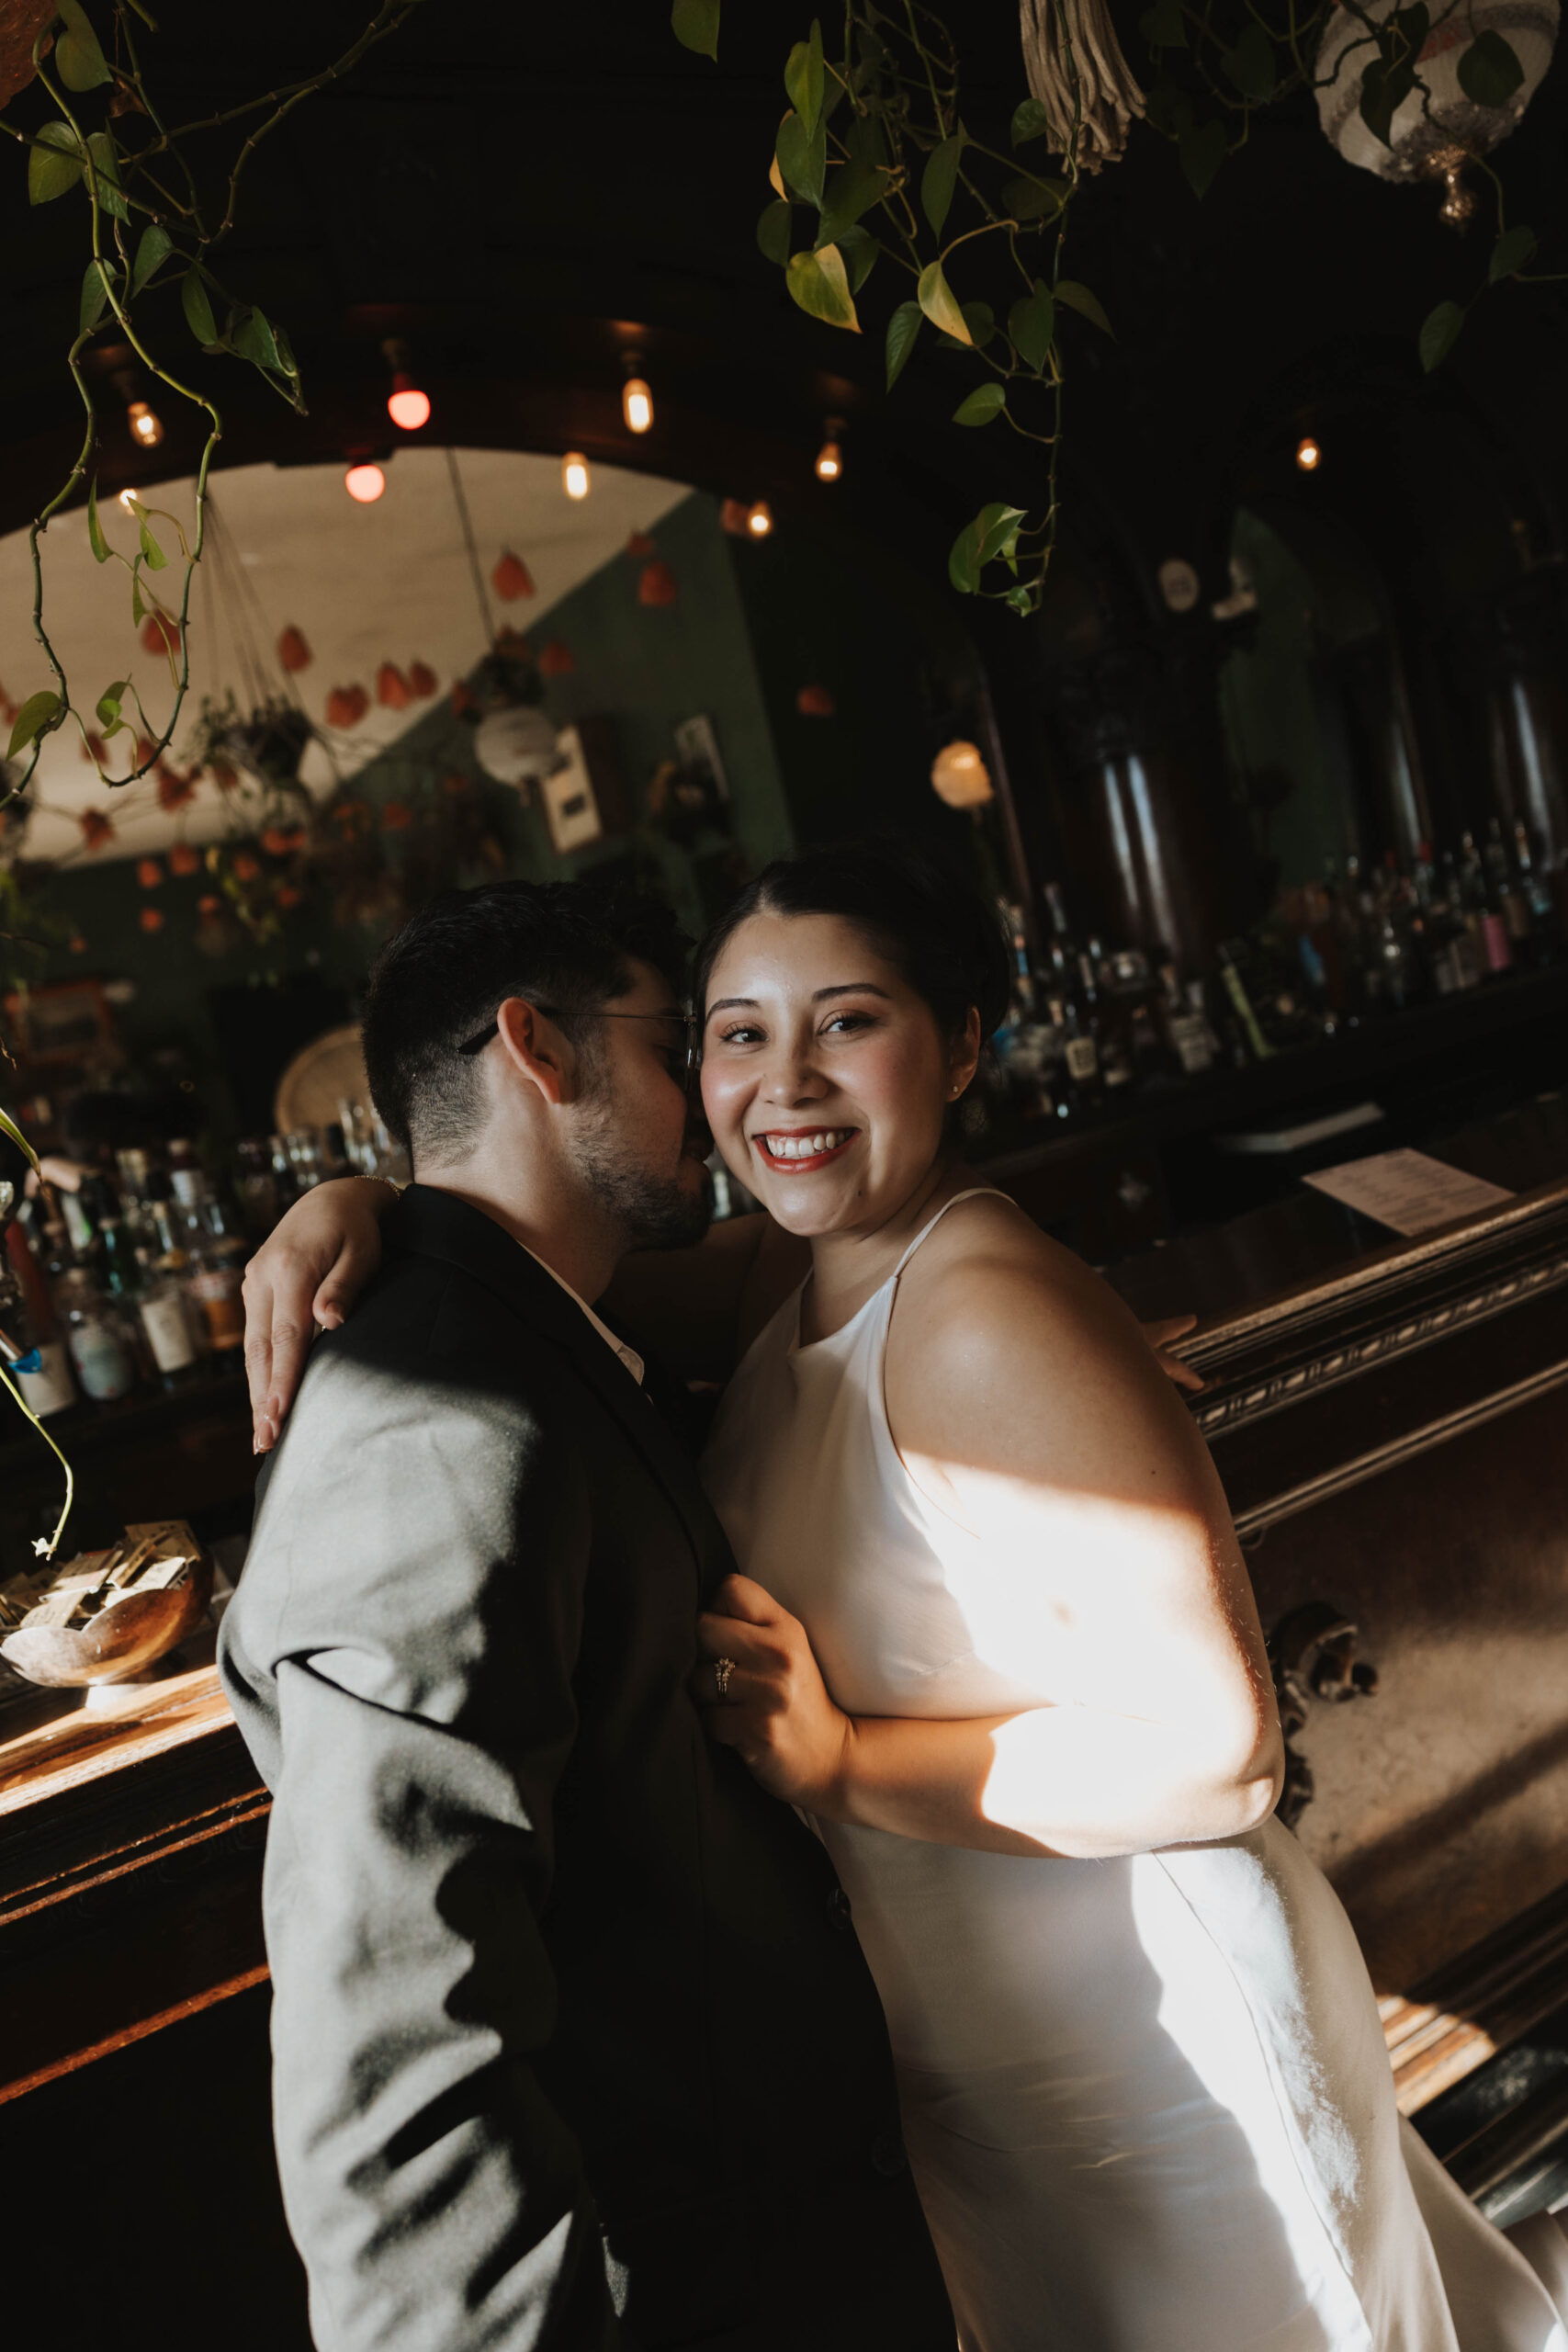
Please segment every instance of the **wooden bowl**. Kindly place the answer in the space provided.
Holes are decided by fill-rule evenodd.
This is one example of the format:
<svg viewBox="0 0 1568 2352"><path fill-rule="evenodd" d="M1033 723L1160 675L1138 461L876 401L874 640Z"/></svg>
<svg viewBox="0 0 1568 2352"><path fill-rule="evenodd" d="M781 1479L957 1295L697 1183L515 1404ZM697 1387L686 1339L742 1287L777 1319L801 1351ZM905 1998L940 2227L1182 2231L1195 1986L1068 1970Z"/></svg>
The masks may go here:
<svg viewBox="0 0 1568 2352"><path fill-rule="evenodd" d="M105 1607L84 1626L20 1628L0 1642L0 1653L25 1679L44 1687L67 1688L125 1681L140 1675L177 1644L201 1618L212 1595L213 1569L211 1559L202 1553L191 1560L187 1576L179 1584L143 1594L131 1592Z"/></svg>

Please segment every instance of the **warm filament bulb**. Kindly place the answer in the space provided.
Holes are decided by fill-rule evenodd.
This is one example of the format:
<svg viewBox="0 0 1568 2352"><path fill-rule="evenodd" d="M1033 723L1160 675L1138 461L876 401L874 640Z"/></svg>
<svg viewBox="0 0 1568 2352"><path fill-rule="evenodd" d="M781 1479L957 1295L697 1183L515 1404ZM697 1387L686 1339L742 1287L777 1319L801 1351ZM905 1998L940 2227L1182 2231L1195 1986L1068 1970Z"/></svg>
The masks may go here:
<svg viewBox="0 0 1568 2352"><path fill-rule="evenodd" d="M385 477L380 466L367 463L351 466L344 474L344 487L355 501L364 503L373 503L382 497L386 485Z"/></svg>
<svg viewBox="0 0 1568 2352"><path fill-rule="evenodd" d="M770 534L774 524L771 510L766 502L757 501L748 511L746 519L748 531L754 537L764 537Z"/></svg>
<svg viewBox="0 0 1568 2352"><path fill-rule="evenodd" d="M1321 459L1321 449L1315 440L1309 435L1303 438L1299 444L1295 455L1296 464L1301 470L1311 472L1317 468Z"/></svg>
<svg viewBox="0 0 1568 2352"><path fill-rule="evenodd" d="M127 416L132 436L141 447L152 447L161 443L164 437L164 427L159 418L145 401L136 401L128 404Z"/></svg>
<svg viewBox="0 0 1568 2352"><path fill-rule="evenodd" d="M818 478L825 482L840 480L842 470L842 456L840 447L835 440L828 439L821 447L815 461L815 471Z"/></svg>
<svg viewBox="0 0 1568 2352"><path fill-rule="evenodd" d="M590 470L586 458L581 452L570 451L562 457L561 466L563 488L568 497L579 502L588 496L591 485Z"/></svg>
<svg viewBox="0 0 1568 2352"><path fill-rule="evenodd" d="M393 379L393 389L387 404L390 419L400 429L411 432L419 430L428 422L431 413L431 403L427 394L414 386L411 379L404 375L396 375Z"/></svg>
<svg viewBox="0 0 1568 2352"><path fill-rule="evenodd" d="M653 403L649 388L645 380L635 377L626 382L623 392L623 413L626 424L630 433L640 435L649 430L653 421Z"/></svg>

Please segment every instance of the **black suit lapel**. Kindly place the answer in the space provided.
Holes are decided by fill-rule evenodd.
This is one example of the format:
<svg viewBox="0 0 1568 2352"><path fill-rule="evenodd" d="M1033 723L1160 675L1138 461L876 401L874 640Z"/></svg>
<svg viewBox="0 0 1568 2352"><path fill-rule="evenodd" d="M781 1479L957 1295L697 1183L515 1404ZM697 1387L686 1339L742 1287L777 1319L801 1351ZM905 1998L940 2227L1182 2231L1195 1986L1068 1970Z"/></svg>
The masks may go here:
<svg viewBox="0 0 1568 2352"><path fill-rule="evenodd" d="M453 1265L498 1295L521 1322L568 1354L574 1368L622 1426L670 1498L690 1538L703 1588L730 1565L721 1530L698 1481L690 1453L648 1395L584 1317L580 1307L548 1272L491 1217L451 1193L416 1184L407 1188L383 1225L387 1244Z"/></svg>

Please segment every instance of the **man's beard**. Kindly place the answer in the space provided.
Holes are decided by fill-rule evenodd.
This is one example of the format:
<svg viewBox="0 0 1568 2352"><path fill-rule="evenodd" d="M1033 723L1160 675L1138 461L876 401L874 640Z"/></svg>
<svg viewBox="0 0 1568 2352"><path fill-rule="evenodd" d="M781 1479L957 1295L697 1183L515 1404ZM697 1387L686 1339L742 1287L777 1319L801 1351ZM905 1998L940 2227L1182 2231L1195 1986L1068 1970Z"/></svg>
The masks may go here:
<svg viewBox="0 0 1568 2352"><path fill-rule="evenodd" d="M575 1151L576 1163L597 1204L621 1227L631 1249L666 1250L694 1246L704 1238L711 1221L711 1186L705 1177L701 1187L694 1191L687 1177L657 1175L638 1160L634 1141L611 1096L605 1096L580 1134Z"/></svg>

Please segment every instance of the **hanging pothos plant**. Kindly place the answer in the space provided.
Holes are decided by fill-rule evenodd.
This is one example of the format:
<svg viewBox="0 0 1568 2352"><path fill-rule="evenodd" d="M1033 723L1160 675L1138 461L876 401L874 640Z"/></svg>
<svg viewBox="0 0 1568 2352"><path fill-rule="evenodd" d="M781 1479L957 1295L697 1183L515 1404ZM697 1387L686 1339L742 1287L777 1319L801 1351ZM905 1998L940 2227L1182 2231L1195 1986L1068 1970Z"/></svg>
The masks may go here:
<svg viewBox="0 0 1568 2352"><path fill-rule="evenodd" d="M11 95L36 83L51 110L30 130L0 116L0 130L27 150L26 192L32 206L65 199L79 206L84 265L77 327L66 358L85 417L76 461L36 515L30 529L35 633L54 683L27 695L13 720L6 756L19 767L0 787L0 806L28 786L46 737L73 720L105 782L124 786L149 773L169 746L188 685L187 616L194 571L203 551L207 477L222 429L220 412L206 390L186 380L186 360L169 350L168 338L248 364L294 409L304 411L299 373L285 328L222 280L219 252L234 227L242 176L257 146L307 98L337 80L407 19L421 0L384 0L355 41L337 58L304 78L184 124L171 125L143 71L139 42L155 25L142 0L96 0L96 27L80 0L35 0L30 61L10 74ZM113 680L83 708L49 629L43 537L51 519L79 496L85 483L91 553L127 571L133 625L153 616L174 689L173 707L161 731L148 721L132 676ZM82 355L111 321L150 377L206 416L206 434L197 468L195 530L129 494L105 515L96 494L99 424ZM239 143L226 170L198 175L193 146L232 127ZM107 775L102 747L122 733L136 749L127 775ZM134 536L130 552L114 541L126 509Z"/></svg>
<svg viewBox="0 0 1568 2352"><path fill-rule="evenodd" d="M998 500L986 504L953 542L948 573L960 592L998 599L1021 616L1036 611L1057 534L1068 312L1110 334L1101 301L1065 269L1069 218L1089 175L1119 156L1136 117L1172 141L1193 195L1201 198L1227 156L1247 143L1256 114L1296 92L1359 81L1359 114L1373 139L1388 149L1396 116L1414 94L1428 123L1436 167L1475 163L1492 185L1496 223L1483 281L1465 303L1439 303L1418 331L1423 368L1439 366L1484 287L1526 275L1538 243L1529 228L1506 221L1501 184L1483 151L1507 129L1439 151L1428 68L1459 43L1458 83L1472 107L1501 118L1526 79L1519 57L1497 26L1476 24L1476 0L1156 0L1138 20L1156 77L1146 96L1126 66L1104 0L1022 0L1023 59L1031 92L1011 113L1006 150L972 130L962 114L957 44L941 16L915 0L844 0L840 53L830 56L818 21L784 61L784 112L769 172L776 197L759 220L756 240L802 311L832 327L861 333L858 298L879 260L900 280L886 330L886 382L891 392L927 326L947 349L969 356L978 379L953 413L961 429L1002 424L1040 449L1038 498L1029 509ZM722 0L672 0L671 29L687 49L716 60ZM1325 49L1324 33L1339 8L1359 28Z"/></svg>

